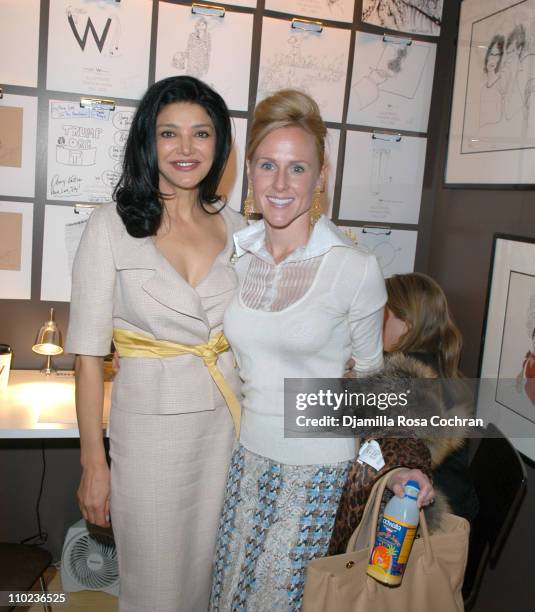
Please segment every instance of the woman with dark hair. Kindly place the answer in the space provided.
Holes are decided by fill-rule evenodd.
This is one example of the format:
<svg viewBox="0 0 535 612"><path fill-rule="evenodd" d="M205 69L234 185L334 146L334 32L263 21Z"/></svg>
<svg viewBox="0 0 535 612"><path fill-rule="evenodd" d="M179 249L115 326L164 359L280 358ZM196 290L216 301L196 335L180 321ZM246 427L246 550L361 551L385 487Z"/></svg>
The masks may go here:
<svg viewBox="0 0 535 612"><path fill-rule="evenodd" d="M238 376L222 330L222 316L236 288L236 277L230 263L233 233L245 224L240 216L222 204L216 191L231 148L231 126L227 107L220 96L196 78L183 76L167 78L150 87L137 109L126 146L122 176L115 192L116 204L102 205L91 215L75 259L67 350L76 354L76 396L81 449L82 476L77 495L84 518L95 525L109 526L111 513L119 560L121 611L176 610L196 612L207 608L217 525L234 437L234 426L239 427ZM122 365L114 381L110 422L111 477L102 440L103 358L109 351L112 337Z"/></svg>

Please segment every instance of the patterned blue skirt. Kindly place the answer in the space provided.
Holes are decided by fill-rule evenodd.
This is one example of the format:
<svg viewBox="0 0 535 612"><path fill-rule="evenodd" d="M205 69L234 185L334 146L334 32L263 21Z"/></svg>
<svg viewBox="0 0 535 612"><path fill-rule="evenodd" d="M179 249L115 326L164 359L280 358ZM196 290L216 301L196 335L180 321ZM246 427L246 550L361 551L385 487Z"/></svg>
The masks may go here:
<svg viewBox="0 0 535 612"><path fill-rule="evenodd" d="M233 452L218 537L210 609L215 612L268 612L297 611L301 609L306 567L311 559L324 556L327 552L339 501L351 461L322 465L293 465L281 464L255 454L240 446Z"/></svg>

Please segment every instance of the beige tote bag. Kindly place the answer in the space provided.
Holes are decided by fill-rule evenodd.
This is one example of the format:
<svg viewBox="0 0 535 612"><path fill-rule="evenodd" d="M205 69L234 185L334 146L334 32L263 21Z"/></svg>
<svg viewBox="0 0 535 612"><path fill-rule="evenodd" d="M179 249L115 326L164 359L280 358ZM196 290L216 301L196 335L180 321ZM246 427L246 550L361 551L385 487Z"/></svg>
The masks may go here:
<svg viewBox="0 0 535 612"><path fill-rule="evenodd" d="M439 531L429 535L424 512L420 511L419 533L413 545L401 585L392 587L381 584L366 574L370 551L374 546L381 501L387 480L396 470L392 470L377 481L369 497L362 520L349 541L346 553L312 560L308 566L304 594L303 611L309 612L463 612L464 608L461 592L468 551L469 524L466 519L450 514L445 514Z"/></svg>

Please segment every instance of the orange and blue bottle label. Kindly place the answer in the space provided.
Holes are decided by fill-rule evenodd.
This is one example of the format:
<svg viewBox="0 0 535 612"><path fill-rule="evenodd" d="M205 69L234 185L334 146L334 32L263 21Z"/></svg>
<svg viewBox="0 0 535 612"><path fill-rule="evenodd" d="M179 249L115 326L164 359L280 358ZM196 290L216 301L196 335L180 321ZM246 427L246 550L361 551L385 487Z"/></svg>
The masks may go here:
<svg viewBox="0 0 535 612"><path fill-rule="evenodd" d="M417 526L408 524L384 515L381 520L377 532L376 541L370 556L367 573L382 582L392 585L400 584L416 533Z"/></svg>

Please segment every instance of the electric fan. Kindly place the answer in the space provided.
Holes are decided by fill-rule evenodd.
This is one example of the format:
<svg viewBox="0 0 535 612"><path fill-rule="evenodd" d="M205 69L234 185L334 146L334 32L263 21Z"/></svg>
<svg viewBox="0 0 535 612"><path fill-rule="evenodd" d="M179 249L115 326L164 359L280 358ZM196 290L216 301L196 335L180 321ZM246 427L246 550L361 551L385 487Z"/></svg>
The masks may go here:
<svg viewBox="0 0 535 612"><path fill-rule="evenodd" d="M82 519L68 529L64 542L61 560L61 578L64 591L69 592L84 590L102 591L117 596L119 591L119 580L116 547L112 535L106 532L94 532L87 529L85 521Z"/></svg>

